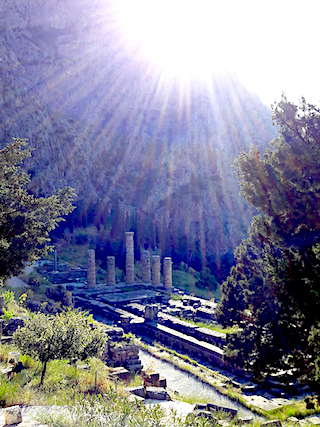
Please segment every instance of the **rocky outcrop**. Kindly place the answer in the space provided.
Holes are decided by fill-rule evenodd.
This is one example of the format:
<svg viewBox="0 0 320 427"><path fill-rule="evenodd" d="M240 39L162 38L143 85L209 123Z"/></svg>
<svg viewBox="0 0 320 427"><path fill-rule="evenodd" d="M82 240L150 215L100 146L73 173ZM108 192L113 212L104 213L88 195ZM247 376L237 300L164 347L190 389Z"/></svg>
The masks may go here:
<svg viewBox="0 0 320 427"><path fill-rule="evenodd" d="M23 317L14 317L8 320L8 323L4 326L3 331L4 335L7 336L12 336L16 330L20 327L23 327L25 323L26 318L25 316Z"/></svg>

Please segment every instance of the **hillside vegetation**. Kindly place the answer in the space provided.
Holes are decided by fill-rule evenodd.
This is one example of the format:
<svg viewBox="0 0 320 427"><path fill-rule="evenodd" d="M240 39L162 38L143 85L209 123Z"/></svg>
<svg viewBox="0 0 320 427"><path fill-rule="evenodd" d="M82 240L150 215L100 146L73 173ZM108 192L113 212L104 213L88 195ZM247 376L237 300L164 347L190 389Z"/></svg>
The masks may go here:
<svg viewBox="0 0 320 427"><path fill-rule="evenodd" d="M238 333L230 336L228 356L231 360L251 371L259 378L263 372L272 372L279 369L293 369L309 381L314 381L319 388L320 371L319 346L320 300L319 296L320 258L320 178L319 174L320 144L319 132L320 126L320 109L302 99L298 106L291 103L283 96L281 102L274 106L274 119L280 128L280 136L271 142L271 147L264 156L254 145L248 153L242 153L235 162L243 196L250 203L257 208L260 214L254 217L248 236L236 250L236 264L231 270L230 275L223 285L221 302L218 312L218 320L225 325L231 325L237 323L240 327Z"/></svg>
<svg viewBox="0 0 320 427"><path fill-rule="evenodd" d="M113 250L117 247L123 249L121 241L125 231L135 230L137 246L161 247L164 255L173 257L175 262L183 261L198 270L208 266L219 282L224 276L222 258L234 249L245 235L254 211L239 197L239 187L231 169L233 159L253 142L262 148L278 133L271 123L271 112L232 75L217 78L213 76L209 88L195 81L182 93L178 84L160 85L158 76L148 73L148 66L125 47L120 35L114 25L109 2L42 0L32 4L27 0L3 1L0 17L0 43L1 65L0 102L2 117L0 124L0 143L3 147L14 137L27 138L34 151L25 166L32 179L28 187L36 195L49 195L68 185L75 188L77 208L66 224L70 231L75 227L86 227L93 224L101 231L101 242L109 242ZM110 248L104 246L105 255Z"/></svg>

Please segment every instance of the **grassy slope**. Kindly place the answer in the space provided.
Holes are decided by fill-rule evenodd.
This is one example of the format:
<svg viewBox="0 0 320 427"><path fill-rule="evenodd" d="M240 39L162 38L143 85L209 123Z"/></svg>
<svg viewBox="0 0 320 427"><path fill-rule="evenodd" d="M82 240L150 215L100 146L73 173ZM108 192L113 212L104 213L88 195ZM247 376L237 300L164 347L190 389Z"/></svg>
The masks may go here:
<svg viewBox="0 0 320 427"><path fill-rule="evenodd" d="M194 275L184 271L178 270L173 270L173 286L185 291L190 294L193 294L198 297L210 300L211 298L220 299L219 289L215 290L206 289L201 289L195 285L198 280L198 278Z"/></svg>

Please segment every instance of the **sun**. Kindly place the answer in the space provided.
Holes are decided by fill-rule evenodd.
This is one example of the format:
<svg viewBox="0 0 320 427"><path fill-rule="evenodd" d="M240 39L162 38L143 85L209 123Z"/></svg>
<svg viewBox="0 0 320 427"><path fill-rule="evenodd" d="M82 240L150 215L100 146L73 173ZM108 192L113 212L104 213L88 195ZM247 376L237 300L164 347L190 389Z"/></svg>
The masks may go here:
<svg viewBox="0 0 320 427"><path fill-rule="evenodd" d="M226 30L228 26L225 22L231 22L227 18L228 12L222 1L208 0L115 0L114 4L115 12L115 22L125 40L126 45L137 52L142 58L148 61L159 71L168 77L178 77L180 81L187 80L191 78L204 78L231 66L232 58L231 51L233 34Z"/></svg>

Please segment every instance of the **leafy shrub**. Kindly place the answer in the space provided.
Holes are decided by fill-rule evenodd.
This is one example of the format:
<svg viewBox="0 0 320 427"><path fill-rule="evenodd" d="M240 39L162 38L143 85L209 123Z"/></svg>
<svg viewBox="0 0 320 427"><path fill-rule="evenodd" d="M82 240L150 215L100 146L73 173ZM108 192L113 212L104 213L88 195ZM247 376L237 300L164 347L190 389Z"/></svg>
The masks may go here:
<svg viewBox="0 0 320 427"><path fill-rule="evenodd" d="M47 297L55 301L56 302L61 302L61 305L66 307L70 307L72 304L72 294L71 292L66 290L62 285L58 285L55 287L51 287L47 289L46 293Z"/></svg>
<svg viewBox="0 0 320 427"><path fill-rule="evenodd" d="M10 319L14 317L14 313L10 310L8 310L5 308L3 309L4 313L1 317L7 322L5 323L8 323Z"/></svg>
<svg viewBox="0 0 320 427"><path fill-rule="evenodd" d="M2 296L4 297L4 305L7 307L13 300L14 302L15 296L13 291L11 291L7 290Z"/></svg>

